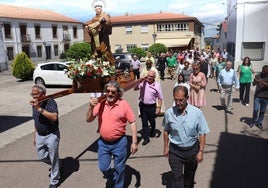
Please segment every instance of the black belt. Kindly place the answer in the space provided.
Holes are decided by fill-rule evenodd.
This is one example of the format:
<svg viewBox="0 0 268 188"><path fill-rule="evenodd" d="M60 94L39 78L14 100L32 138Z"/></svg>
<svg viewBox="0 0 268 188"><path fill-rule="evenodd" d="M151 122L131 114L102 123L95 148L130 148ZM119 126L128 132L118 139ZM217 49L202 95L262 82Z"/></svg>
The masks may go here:
<svg viewBox="0 0 268 188"><path fill-rule="evenodd" d="M45 132L39 133L39 132L37 133L41 136L46 136L52 133L53 132Z"/></svg>
<svg viewBox="0 0 268 188"><path fill-rule="evenodd" d="M49 131L43 132L39 132L37 133L41 136L46 136L53 133L56 133L58 130L51 132Z"/></svg>
<svg viewBox="0 0 268 188"><path fill-rule="evenodd" d="M199 145L199 141L196 141L192 146L186 147L181 147L171 142L170 141L170 145L171 145L177 149L177 150L184 151L188 151L192 149L197 147L198 149Z"/></svg>
<svg viewBox="0 0 268 188"><path fill-rule="evenodd" d="M234 85L222 85L223 88L229 88L233 86Z"/></svg>
<svg viewBox="0 0 268 188"><path fill-rule="evenodd" d="M142 102L140 102L141 104L145 106L150 106L148 107L153 106L157 105L155 104L157 103L150 104L146 104Z"/></svg>

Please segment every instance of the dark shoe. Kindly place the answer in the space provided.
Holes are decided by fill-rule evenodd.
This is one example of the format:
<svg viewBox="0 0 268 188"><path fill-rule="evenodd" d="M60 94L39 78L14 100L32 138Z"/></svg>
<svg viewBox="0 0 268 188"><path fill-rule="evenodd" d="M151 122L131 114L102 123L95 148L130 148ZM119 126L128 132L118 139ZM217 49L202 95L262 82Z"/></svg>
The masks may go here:
<svg viewBox="0 0 268 188"><path fill-rule="evenodd" d="M151 138L153 138L157 135L156 134L155 132L151 132L150 135Z"/></svg>
<svg viewBox="0 0 268 188"><path fill-rule="evenodd" d="M253 123L250 123L249 127L250 125L250 129L251 128L255 126L255 123L251 122Z"/></svg>
<svg viewBox="0 0 268 188"><path fill-rule="evenodd" d="M263 127L261 123L257 123L257 125L256 125L259 129L263 130Z"/></svg>
<svg viewBox="0 0 268 188"><path fill-rule="evenodd" d="M57 185L52 185L50 184L49 188L57 188L59 186Z"/></svg>
<svg viewBox="0 0 268 188"><path fill-rule="evenodd" d="M144 140L142 144L142 145L146 145L151 141L149 140Z"/></svg>
<svg viewBox="0 0 268 188"><path fill-rule="evenodd" d="M107 180L105 188L114 188L115 184L116 183L112 180Z"/></svg>

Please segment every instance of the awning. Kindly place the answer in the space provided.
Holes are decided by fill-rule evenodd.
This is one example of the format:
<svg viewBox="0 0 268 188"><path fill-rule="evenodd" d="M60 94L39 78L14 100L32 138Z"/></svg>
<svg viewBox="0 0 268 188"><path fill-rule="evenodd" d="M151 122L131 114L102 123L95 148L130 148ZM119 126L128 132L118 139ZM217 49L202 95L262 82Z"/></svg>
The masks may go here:
<svg viewBox="0 0 268 188"><path fill-rule="evenodd" d="M167 47L179 47L188 46L192 38L188 38L184 39L158 39L157 38L156 43L161 43L165 45Z"/></svg>

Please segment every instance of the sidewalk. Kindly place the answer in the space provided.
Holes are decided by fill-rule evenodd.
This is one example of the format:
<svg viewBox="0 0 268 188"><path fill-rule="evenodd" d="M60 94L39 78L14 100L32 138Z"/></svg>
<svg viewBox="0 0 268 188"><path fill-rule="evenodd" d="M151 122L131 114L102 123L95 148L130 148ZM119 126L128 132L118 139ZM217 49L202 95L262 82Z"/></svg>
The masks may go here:
<svg viewBox="0 0 268 188"><path fill-rule="evenodd" d="M256 127L251 128L247 125L252 115L252 96L249 108L238 103L234 102L234 107L233 114L218 109L220 102L218 93L208 91L216 88L215 80L209 79L207 90L207 106L203 110L210 128L210 132L207 136L204 156L204 160L199 166L196 175L196 188L257 187L266 187L268 184L267 173L268 175L268 120L266 115L263 132ZM79 94L76 96L71 95L57 99L58 104L61 112L60 121L61 138L60 147L60 155L64 160L64 174L62 175L63 181L60 187L65 188L84 188L88 187L101 188L105 187L105 181L98 168L97 145L98 134L96 133L97 127L97 122L86 123L85 117L88 106L87 97ZM44 187L48 187L49 183L48 172L48 166L37 160L35 149L32 144L33 138L33 134L29 133L0 148L0 166L1 170L0 175L1 179L0 183L0 187L7 187L18 188L25 187L29 188ZM139 149L137 153L129 158L127 162L126 177L126 187L133 188L133 187L152 188L170 187L170 170L167 158L163 157L163 141L162 134L163 128L161 127L162 117L158 117L157 120L158 137L150 140L152 141L146 146L138 145ZM172 90L175 82L168 79L161 83L165 98L166 110L172 105ZM137 116L137 106L138 92L130 90L124 94L124 98L129 102ZM141 122L139 118L137 121L139 131L141 128ZM234 96L236 102L238 96L238 91ZM29 126L33 126L32 122L28 121ZM23 124L16 127L24 128ZM29 104L23 108L30 108ZM6 132L0 133L0 138L2 138L2 134ZM15 114L13 118L18 118ZM29 112L25 115L30 116Z"/></svg>

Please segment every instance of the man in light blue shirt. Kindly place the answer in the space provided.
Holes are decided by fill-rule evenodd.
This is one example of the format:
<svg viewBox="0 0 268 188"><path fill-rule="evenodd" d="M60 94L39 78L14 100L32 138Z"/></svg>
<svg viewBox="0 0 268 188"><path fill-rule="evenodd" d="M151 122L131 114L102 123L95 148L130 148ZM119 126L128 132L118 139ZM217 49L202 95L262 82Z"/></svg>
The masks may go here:
<svg viewBox="0 0 268 188"><path fill-rule="evenodd" d="M206 138L206 134L210 131L202 111L200 109L194 106L187 103L188 95L188 89L183 86L176 86L173 90L175 105L167 110L164 117L162 125L164 126L164 150L163 152L164 156L168 157L170 166L172 171L172 187L181 188L187 187L194 188L194 178L198 163L202 162L205 143Z"/></svg>
<svg viewBox="0 0 268 188"><path fill-rule="evenodd" d="M218 81L219 89L220 89L221 97L220 95L221 103L222 107L229 111L233 109L232 104L234 88L233 86L235 85L236 90L238 90L240 86L239 85L239 80L238 80L236 72L232 68L232 62L230 61L229 60L226 64L225 69L221 70L217 81ZM227 105L226 106L225 99L226 95L228 95Z"/></svg>

